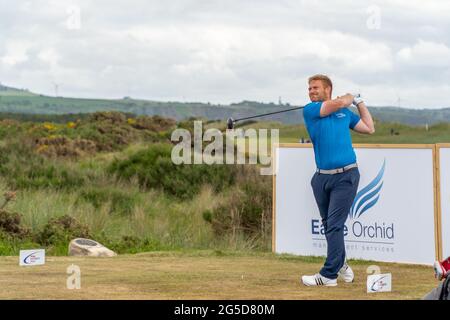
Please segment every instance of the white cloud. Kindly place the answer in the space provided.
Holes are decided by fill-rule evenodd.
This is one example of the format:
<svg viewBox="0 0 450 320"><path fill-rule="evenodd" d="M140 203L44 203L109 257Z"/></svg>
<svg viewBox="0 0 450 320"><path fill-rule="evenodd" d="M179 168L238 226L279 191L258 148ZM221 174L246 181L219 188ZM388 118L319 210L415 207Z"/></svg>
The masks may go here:
<svg viewBox="0 0 450 320"><path fill-rule="evenodd" d="M0 59L1 62L9 66L13 66L19 63L24 62L28 60L28 56L27 51L29 49L30 45L29 43L23 41L19 41L15 40L7 43L6 48L6 52Z"/></svg>
<svg viewBox="0 0 450 320"><path fill-rule="evenodd" d="M396 1L314 1L298 0L270 1L266 0L252 1L181 0L170 2L136 0L128 1L20 1L7 5L5 0L0 0L2 7L0 14L0 82L53 95L53 82L61 83L60 94L70 96L116 98L130 94L137 98L168 100L190 100L226 103L249 99L261 101L276 101L280 95L284 101L299 104L307 102L306 78L313 73L328 73L335 82L336 94L356 90L366 91L371 105L397 104L397 95L414 96L409 106L448 107L446 87L434 93L433 99L414 95L414 89L419 85L423 94L434 92L436 81L450 81L449 62L450 43L445 31L450 28L448 18L450 2ZM369 16L366 9L374 3L380 7L381 26L380 30L369 30L366 25ZM80 8L80 29L66 28L70 14L66 10L74 6Z"/></svg>
<svg viewBox="0 0 450 320"><path fill-rule="evenodd" d="M47 63L51 65L56 65L58 62L59 56L57 51L53 48L47 48L49 49L44 49L38 53L38 58Z"/></svg>
<svg viewBox="0 0 450 320"><path fill-rule="evenodd" d="M443 43L438 43L426 41L421 39L412 46L403 48L399 51L397 55L400 63L404 63L412 65L446 68L450 67L450 48Z"/></svg>

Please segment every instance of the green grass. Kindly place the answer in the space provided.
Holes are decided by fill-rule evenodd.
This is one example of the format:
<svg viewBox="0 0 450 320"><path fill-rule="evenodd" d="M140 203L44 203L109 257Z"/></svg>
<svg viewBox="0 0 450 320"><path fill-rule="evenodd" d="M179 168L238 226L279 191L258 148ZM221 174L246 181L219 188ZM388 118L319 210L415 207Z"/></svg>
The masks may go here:
<svg viewBox="0 0 450 320"><path fill-rule="evenodd" d="M202 212L206 210L211 210L224 201L224 196L213 192L212 188L205 186L197 196L190 200L182 201L176 201L160 192L151 190L143 193L139 188L127 186L124 192L134 198L138 198L130 210L125 212L113 207L113 202L107 199L97 207L83 197L83 190L63 191L56 191L51 189L25 190L18 192L16 200L8 206L12 212L21 212L23 225L36 232L42 229L50 219L68 215L73 217L79 222L88 226L95 239L123 253L128 252L139 252L153 250L191 248L227 248L231 245L236 248L253 247L244 237L231 240L226 237L217 240L209 223L203 219ZM49 248L49 254L67 255L67 241ZM4 242L4 248L0 247L0 255L11 254L17 254L20 249L18 245L11 249L4 249L9 244ZM124 238L133 238L129 248L123 246ZM3 184L0 193L8 189ZM112 190L106 187L99 190ZM120 189L118 184L116 188ZM26 240L23 245L27 244Z"/></svg>

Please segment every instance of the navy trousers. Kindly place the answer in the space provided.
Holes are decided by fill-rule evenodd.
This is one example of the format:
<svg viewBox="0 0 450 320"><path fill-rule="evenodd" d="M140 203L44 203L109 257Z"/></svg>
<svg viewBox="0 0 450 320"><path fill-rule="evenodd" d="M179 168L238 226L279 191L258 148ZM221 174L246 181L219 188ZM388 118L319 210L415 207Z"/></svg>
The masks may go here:
<svg viewBox="0 0 450 320"><path fill-rule="evenodd" d="M313 191L321 216L327 243L327 257L324 265L320 272L321 275L327 278L334 279L338 278L338 272L344 264L345 260L344 225L357 192L360 176L358 168L356 167L344 172L332 175L326 174L315 173L311 180L311 184Z"/></svg>

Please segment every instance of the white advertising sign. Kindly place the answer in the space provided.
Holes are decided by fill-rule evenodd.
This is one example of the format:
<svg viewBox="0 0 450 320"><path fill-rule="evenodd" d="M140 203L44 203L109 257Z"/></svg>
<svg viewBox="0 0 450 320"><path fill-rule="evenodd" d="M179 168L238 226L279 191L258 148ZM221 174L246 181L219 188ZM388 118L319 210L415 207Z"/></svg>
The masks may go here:
<svg viewBox="0 0 450 320"><path fill-rule="evenodd" d="M26 266L41 265L45 264L45 250L43 249L37 249L33 250L20 250L19 261L19 265L22 266Z"/></svg>
<svg viewBox="0 0 450 320"><path fill-rule="evenodd" d="M347 258L391 262L424 264L431 265L435 259L435 228L433 174L433 154L431 148L408 149L404 148L355 148L360 174L359 188L344 228ZM312 147L293 146L276 148L277 173L275 177L275 252L317 256L326 256L327 246L319 212L313 194L310 182L316 168Z"/></svg>
<svg viewBox="0 0 450 320"><path fill-rule="evenodd" d="M440 160L439 158L440 168L440 187L441 219L442 241L442 258L444 259L450 256L450 147L445 148L439 148L439 152Z"/></svg>

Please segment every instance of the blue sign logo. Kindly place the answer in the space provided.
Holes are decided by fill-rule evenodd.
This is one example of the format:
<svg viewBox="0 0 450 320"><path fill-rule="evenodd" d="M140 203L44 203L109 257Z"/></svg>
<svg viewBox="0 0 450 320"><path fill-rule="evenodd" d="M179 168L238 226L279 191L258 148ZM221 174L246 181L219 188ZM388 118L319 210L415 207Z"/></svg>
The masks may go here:
<svg viewBox="0 0 450 320"><path fill-rule="evenodd" d="M376 292L380 291L385 287L387 286L387 280L383 280L388 277L386 276L384 276L378 279L371 285L370 290L372 292Z"/></svg>
<svg viewBox="0 0 450 320"><path fill-rule="evenodd" d="M387 223L383 221L369 221L366 223L358 219L377 203L380 197L380 193L383 186L383 179L386 163L385 159L378 173L375 178L357 193L349 213L348 215L352 221L348 226L344 224L344 236L351 235L357 239L361 239L368 243L378 243L373 240L381 240L385 241L394 239L394 223ZM312 219L311 224L311 229L312 235L325 235L326 231L323 225L318 219ZM393 244L393 242L388 243L384 241L384 244Z"/></svg>
<svg viewBox="0 0 450 320"><path fill-rule="evenodd" d="M351 219L355 219L359 218L362 214L375 205L378 201L380 197L380 192L382 188L383 184L383 177L385 169L385 165L386 161L384 160L383 164L376 177L366 186L358 192L355 198L352 206L350 210L349 215Z"/></svg>
<svg viewBox="0 0 450 320"><path fill-rule="evenodd" d="M35 254L39 252L34 252L24 258L23 262L26 264L30 264L40 259L38 258L40 257L36 257Z"/></svg>

